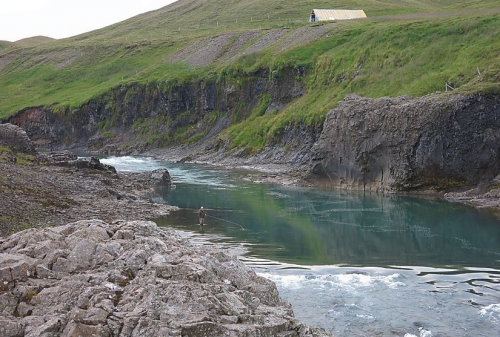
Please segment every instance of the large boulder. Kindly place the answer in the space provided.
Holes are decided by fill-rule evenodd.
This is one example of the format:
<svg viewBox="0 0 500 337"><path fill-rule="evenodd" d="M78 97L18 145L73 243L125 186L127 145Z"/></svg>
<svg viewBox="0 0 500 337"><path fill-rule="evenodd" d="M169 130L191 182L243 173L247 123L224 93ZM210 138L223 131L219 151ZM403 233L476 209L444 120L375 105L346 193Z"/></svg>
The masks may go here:
<svg viewBox="0 0 500 337"><path fill-rule="evenodd" d="M4 146L8 148L14 152L20 152L32 155L36 155L36 150L34 144L33 144L24 130L17 126L9 123L4 124L0 124L0 146Z"/></svg>
<svg viewBox="0 0 500 337"><path fill-rule="evenodd" d="M171 230L158 228L154 222L141 221L106 223L99 220L89 220L51 228L26 230L0 240L0 335L4 337L25 336L254 336L330 336L324 330L308 327L295 319L290 305L281 299L274 283L260 276L233 256L227 255L214 246L195 245L183 240Z"/></svg>
<svg viewBox="0 0 500 337"><path fill-rule="evenodd" d="M150 180L154 187L170 187L171 185L171 177L169 171L166 169L155 169L157 170L153 170L150 174Z"/></svg>

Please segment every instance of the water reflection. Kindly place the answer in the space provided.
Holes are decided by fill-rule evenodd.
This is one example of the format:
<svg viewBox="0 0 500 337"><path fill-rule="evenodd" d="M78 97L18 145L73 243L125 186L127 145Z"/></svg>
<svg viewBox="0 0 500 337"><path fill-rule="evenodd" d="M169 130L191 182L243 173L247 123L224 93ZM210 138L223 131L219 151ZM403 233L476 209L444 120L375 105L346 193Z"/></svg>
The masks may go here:
<svg viewBox="0 0 500 337"><path fill-rule="evenodd" d="M176 189L166 190L155 201L161 201L184 208L164 219L158 219L157 224L196 231L198 207L204 205L207 209L206 232L225 235L249 245L250 255L278 261L303 264L325 265L340 264L367 266L411 265L426 266L468 266L497 267L500 259L500 225L498 219L490 213L459 204L433 199L371 195L334 191L253 184L236 180L237 176L223 171L204 171L204 175L197 180L208 182L204 184L177 181Z"/></svg>

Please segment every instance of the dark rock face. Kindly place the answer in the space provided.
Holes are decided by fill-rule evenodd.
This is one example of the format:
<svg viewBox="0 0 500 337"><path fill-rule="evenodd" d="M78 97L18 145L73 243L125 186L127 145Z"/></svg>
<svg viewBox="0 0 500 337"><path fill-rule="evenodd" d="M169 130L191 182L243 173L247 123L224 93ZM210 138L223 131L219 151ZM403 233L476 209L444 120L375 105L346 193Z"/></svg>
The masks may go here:
<svg viewBox="0 0 500 337"><path fill-rule="evenodd" d="M153 222L141 221L106 223L99 220L89 220L41 230L31 229L0 239L0 331L1 337L36 336L175 336L329 336L324 330L307 327L295 319L289 304L281 300L274 284L265 278L260 277L238 260L211 246L192 245L183 241L172 231L158 228Z"/></svg>
<svg viewBox="0 0 500 337"><path fill-rule="evenodd" d="M327 115L320 139L312 149L312 168L308 175L308 180L320 184L349 189L381 191L444 190L474 185L486 180L493 179L500 171L500 97L483 95L465 96L443 96L434 95L414 99L407 97L371 99L349 96Z"/></svg>
<svg viewBox="0 0 500 337"><path fill-rule="evenodd" d="M0 145L5 146L9 148L15 152L20 152L32 155L36 154L36 150L34 145L31 141L26 132L21 128L15 125L8 123L4 124L0 124Z"/></svg>
<svg viewBox="0 0 500 337"><path fill-rule="evenodd" d="M22 127L37 146L53 148L54 143L58 149L87 148L101 151L105 153L125 153L140 152L146 149L164 144L175 145L176 134L177 130L184 130L184 141L196 134L205 134L208 139L228 126L230 120L241 120L249 116L263 94L270 94L270 107L283 108L294 99L302 95L304 88L300 81L296 81L296 76L303 76L303 69L290 69L281 75L275 74L271 75L268 70L260 70L255 73L234 75L237 80L222 77L196 83L180 84L168 84L167 88L139 86L135 85L119 87L97 99L93 100L74 110L55 110L49 107L37 107L24 109L9 119L9 122ZM220 115L216 121L205 119L206 115L216 110Z"/></svg>
<svg viewBox="0 0 500 337"><path fill-rule="evenodd" d="M156 187L170 187L171 185L171 177L167 169L155 169L157 170L153 170L150 174L150 178L151 184L152 184Z"/></svg>

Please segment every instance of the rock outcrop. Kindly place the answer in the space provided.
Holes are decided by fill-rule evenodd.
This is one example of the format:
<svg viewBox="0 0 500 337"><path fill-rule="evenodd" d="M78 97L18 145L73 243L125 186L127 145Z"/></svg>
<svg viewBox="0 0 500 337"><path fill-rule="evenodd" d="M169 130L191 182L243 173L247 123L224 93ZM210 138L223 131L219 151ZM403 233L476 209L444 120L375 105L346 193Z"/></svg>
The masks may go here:
<svg viewBox="0 0 500 337"><path fill-rule="evenodd" d="M153 170L150 174L150 183L154 185L156 187L169 187L172 185L171 182L171 178L170 174L167 169L155 169L157 170Z"/></svg>
<svg viewBox="0 0 500 337"><path fill-rule="evenodd" d="M38 156L39 161L46 164L66 167L80 169L85 169L96 170L104 172L104 173L117 174L116 170L113 166L101 163L99 159L93 156L89 157L78 158L76 155L69 151L61 151L59 152L40 153Z"/></svg>
<svg viewBox="0 0 500 337"><path fill-rule="evenodd" d="M0 124L0 145L8 147L16 151L34 155L36 154L36 150L34 145L31 141L26 132L21 128L15 125L8 123Z"/></svg>
<svg viewBox="0 0 500 337"><path fill-rule="evenodd" d="M459 96L455 95L432 95L414 99L409 97L371 99L349 96L327 115L321 136L312 149L312 168L308 175L308 180L318 184L349 189L380 191L450 190L466 186L473 186L496 177L500 170L500 97L484 95Z"/></svg>
<svg viewBox="0 0 500 337"><path fill-rule="evenodd" d="M0 240L0 335L4 337L95 336L329 336L323 330L307 327L295 319L290 305L280 299L277 289L271 281L258 276L235 257L227 255L214 246L194 245L181 239L171 230L158 228L153 222L140 221L105 223L99 220L88 220L52 228L26 230Z"/></svg>

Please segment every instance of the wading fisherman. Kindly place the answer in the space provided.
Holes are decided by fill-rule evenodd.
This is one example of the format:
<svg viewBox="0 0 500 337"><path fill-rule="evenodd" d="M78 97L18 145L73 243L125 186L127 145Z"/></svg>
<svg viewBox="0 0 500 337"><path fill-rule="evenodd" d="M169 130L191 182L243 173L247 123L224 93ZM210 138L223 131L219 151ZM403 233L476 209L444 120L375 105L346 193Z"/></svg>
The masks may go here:
<svg viewBox="0 0 500 337"><path fill-rule="evenodd" d="M203 231L204 219L206 215L205 211L204 210L203 206L202 205L199 211L199 217L200 231Z"/></svg>

